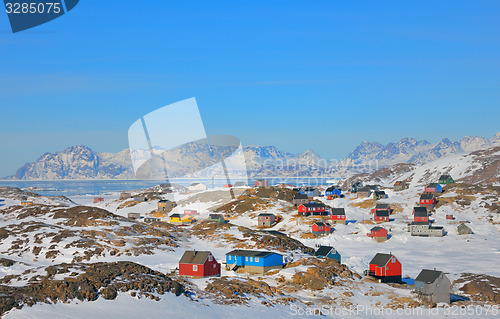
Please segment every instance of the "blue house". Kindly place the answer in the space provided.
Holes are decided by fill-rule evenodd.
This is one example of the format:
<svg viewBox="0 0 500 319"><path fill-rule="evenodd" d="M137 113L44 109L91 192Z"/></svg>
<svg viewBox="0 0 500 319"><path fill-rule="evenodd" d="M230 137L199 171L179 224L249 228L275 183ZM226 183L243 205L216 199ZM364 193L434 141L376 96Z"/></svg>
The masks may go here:
<svg viewBox="0 0 500 319"><path fill-rule="evenodd" d="M320 246L316 252L315 251L315 256L320 257L329 258L337 260L340 264L341 260L341 256L338 251L334 248L330 246Z"/></svg>
<svg viewBox="0 0 500 319"><path fill-rule="evenodd" d="M246 272L263 274L268 271L274 269L279 269L283 268L284 264L282 255L272 252L267 251L245 250L234 250L226 254L226 270L236 270L239 268L243 268Z"/></svg>
<svg viewBox="0 0 500 319"><path fill-rule="evenodd" d="M325 196L341 197L341 189L334 186L331 186L327 188L325 192Z"/></svg>

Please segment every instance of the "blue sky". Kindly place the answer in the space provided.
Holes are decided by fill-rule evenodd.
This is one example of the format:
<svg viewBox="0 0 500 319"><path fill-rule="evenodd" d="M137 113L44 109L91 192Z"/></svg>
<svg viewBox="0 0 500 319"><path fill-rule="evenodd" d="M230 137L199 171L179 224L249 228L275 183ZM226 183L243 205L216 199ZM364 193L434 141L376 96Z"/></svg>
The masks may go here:
<svg viewBox="0 0 500 319"><path fill-rule="evenodd" d="M77 7L62 17L31 30L12 34L5 11L0 10L0 106L1 110L0 143L0 176L11 174L20 166L46 152L58 151L72 145L84 144L98 151L119 151L127 146L127 129L139 117L165 105L195 96L208 134L227 134L239 137L244 144L272 145L296 153L311 149L326 158L342 158L363 140L387 142L410 136L435 142L443 137L458 139L465 135L493 136L500 128L500 1L150 1L144 2L82 0Z"/></svg>

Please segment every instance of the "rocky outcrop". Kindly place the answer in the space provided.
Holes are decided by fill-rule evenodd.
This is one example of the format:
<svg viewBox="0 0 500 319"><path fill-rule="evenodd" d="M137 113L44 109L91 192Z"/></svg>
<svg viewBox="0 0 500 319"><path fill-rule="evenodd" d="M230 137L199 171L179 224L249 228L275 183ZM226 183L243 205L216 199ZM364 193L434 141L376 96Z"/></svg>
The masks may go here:
<svg viewBox="0 0 500 319"><path fill-rule="evenodd" d="M25 286L8 286L9 282L16 279L16 276L7 276L0 280L0 315L14 308L20 308L26 305L30 306L38 303L61 302L68 302L76 299L82 301L94 301L101 297L110 300L115 299L118 293L133 291L133 296L137 295L159 300L161 295L170 292L178 296L184 292L184 285L180 282L169 277L164 274L139 264L125 261L108 263L102 262L87 264L61 264L47 267L45 276L34 275ZM63 279L56 280L56 276L67 276Z"/></svg>

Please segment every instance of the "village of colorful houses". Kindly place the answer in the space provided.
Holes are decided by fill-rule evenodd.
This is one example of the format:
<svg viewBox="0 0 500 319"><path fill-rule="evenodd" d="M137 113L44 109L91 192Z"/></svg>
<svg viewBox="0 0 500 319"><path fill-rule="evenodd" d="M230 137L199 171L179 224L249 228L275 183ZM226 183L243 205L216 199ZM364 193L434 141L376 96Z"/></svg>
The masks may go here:
<svg viewBox="0 0 500 319"><path fill-rule="evenodd" d="M403 284L407 282L402 274L404 262L399 259L397 251L387 251L382 244L391 239L391 228L384 225L391 220L393 214L390 199L382 187L375 185L364 185L360 182L355 182L347 189L332 185L325 187L311 186L297 187L285 184L270 186L268 180L256 180L254 188L287 188L293 191L294 195L291 201L295 208L297 216L311 220L310 225L310 235L319 239L335 232L335 227L340 224L345 225L358 223L374 225L365 236L381 244L379 251L373 251L373 257L363 275L383 283ZM226 252L224 261L218 261L210 251L191 249L184 252L175 271L181 276L196 278L220 276L222 267L227 271L242 272L250 274L264 274L270 271L283 269L290 260L278 252L259 249L234 249ZM435 225L431 217L444 186L455 182L450 175L442 175L438 180L425 186L416 202L406 223L407 232L416 237L446 237L447 231L444 226ZM446 274L446 269L437 269L430 263L427 269L422 269L412 282L412 293L429 304L450 303L451 283ZM174 201L163 199L157 201L157 213L163 213L165 217L142 216L138 213L128 212L128 219L150 223L164 221L184 228L198 222L198 211L193 209L170 213L176 205ZM355 220L345 208L331 206L324 203L347 197L354 199L374 199L375 207L365 209L370 216ZM255 218L255 227L263 231L280 223L281 216L270 212L261 212ZM330 259L342 262L340 253L335 247L324 245L316 245L313 257ZM124 192L120 196L120 200L132 200L137 203L148 201L147 196ZM203 220L216 223L229 223L223 214L211 213ZM203 183L192 183L187 190L191 192L204 192L209 188ZM405 181L396 181L391 189L395 192L402 192L409 188ZM472 230L462 222L457 228L458 234L472 234ZM235 185L225 184L224 188L247 187L243 184ZM97 204L105 200L98 197L93 200ZM454 215L448 214L445 219L453 221ZM274 230L274 234L287 235ZM22 205L29 205L32 203L26 202Z"/></svg>

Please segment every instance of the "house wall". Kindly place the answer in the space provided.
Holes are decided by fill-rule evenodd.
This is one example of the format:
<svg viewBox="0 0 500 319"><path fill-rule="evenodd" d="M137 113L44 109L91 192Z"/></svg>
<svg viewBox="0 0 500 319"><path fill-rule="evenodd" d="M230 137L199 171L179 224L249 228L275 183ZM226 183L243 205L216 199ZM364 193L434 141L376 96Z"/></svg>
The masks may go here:
<svg viewBox="0 0 500 319"><path fill-rule="evenodd" d="M441 274L434 282L429 284L422 282L415 282L415 290L421 293L423 298L429 302L438 303L450 303L451 283L445 274Z"/></svg>

